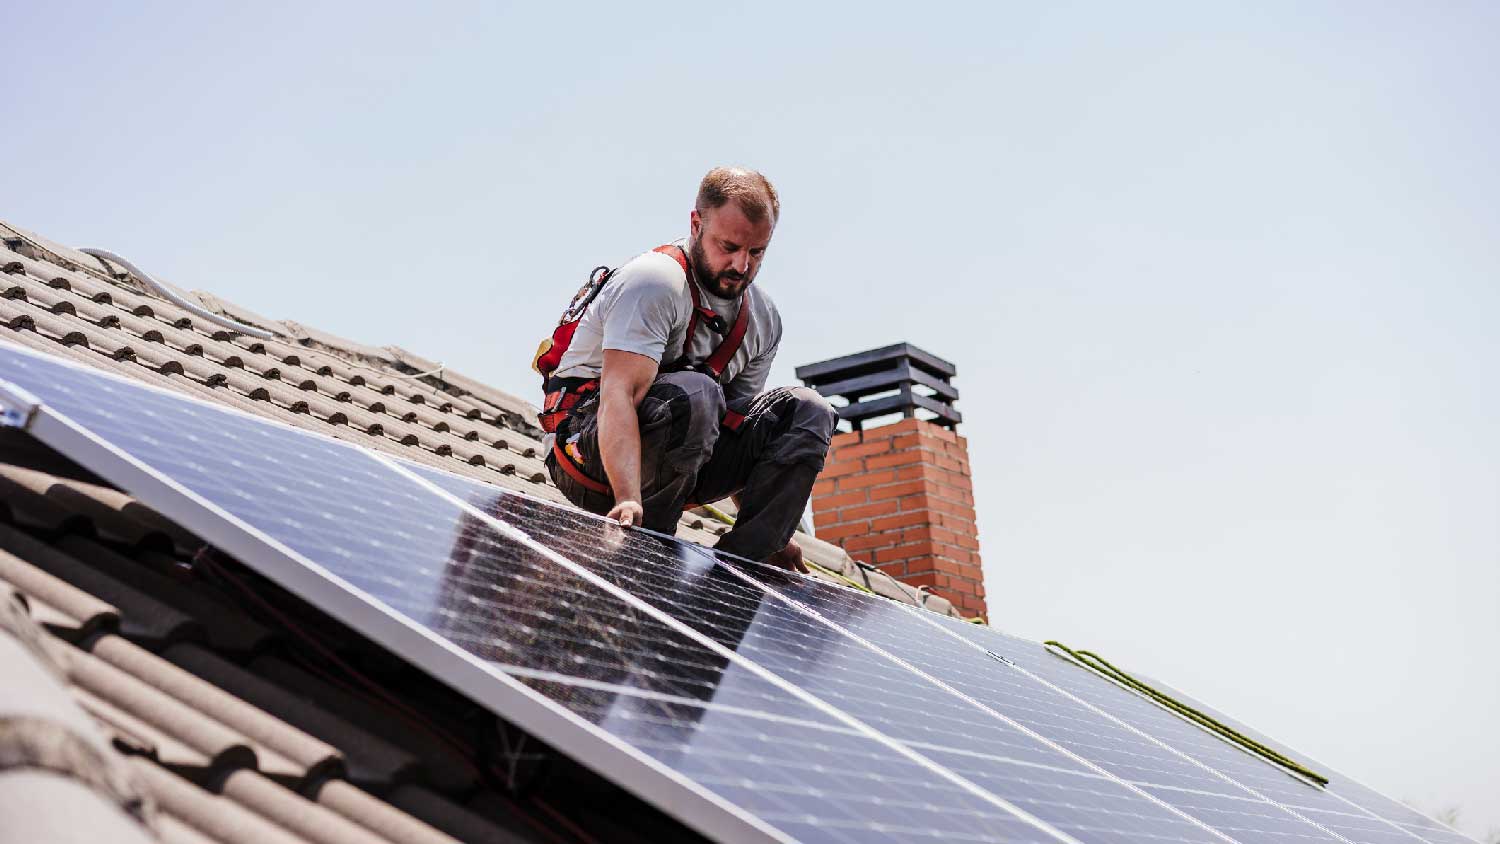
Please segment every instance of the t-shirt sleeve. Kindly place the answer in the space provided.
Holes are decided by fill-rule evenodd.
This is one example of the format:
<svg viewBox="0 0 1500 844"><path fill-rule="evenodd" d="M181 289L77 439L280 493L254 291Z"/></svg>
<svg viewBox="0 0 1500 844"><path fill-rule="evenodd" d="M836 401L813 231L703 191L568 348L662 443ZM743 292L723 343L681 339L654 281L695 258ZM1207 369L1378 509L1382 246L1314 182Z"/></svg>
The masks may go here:
<svg viewBox="0 0 1500 844"><path fill-rule="evenodd" d="M603 321L603 349L631 352L658 361L662 359L672 330L683 278L682 270L671 257L650 252L622 267L607 285Z"/></svg>

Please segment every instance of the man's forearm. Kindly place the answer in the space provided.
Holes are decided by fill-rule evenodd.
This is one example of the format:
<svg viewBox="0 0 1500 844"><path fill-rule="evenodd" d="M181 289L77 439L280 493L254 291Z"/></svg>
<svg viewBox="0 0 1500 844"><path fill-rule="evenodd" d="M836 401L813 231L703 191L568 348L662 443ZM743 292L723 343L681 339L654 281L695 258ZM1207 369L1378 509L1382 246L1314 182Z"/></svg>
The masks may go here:
<svg viewBox="0 0 1500 844"><path fill-rule="evenodd" d="M641 451L638 415L635 407L631 405L627 397L606 396L601 397L598 423L600 455L616 501L641 501L640 480Z"/></svg>

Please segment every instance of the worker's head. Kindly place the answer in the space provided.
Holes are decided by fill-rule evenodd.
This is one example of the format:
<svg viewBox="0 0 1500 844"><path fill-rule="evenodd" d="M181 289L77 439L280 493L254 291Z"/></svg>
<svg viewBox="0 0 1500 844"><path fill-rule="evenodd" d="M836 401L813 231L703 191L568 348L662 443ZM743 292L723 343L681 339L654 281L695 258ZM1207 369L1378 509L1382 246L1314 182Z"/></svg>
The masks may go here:
<svg viewBox="0 0 1500 844"><path fill-rule="evenodd" d="M701 182L694 209L690 216L689 256L697 279L711 293L726 298L737 297L754 279L769 243L779 214L779 200L774 186L760 172L732 167L717 167L710 171Z"/></svg>

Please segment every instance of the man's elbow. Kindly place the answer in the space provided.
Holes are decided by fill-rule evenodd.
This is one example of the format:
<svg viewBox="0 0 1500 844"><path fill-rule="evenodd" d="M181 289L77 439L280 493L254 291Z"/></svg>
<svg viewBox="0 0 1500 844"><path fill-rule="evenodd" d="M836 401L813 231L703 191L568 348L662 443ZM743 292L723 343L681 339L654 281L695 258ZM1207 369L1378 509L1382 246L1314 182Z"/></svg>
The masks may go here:
<svg viewBox="0 0 1500 844"><path fill-rule="evenodd" d="M612 384L606 383L602 385L600 393L601 411L605 412L618 411L634 412L646 395L650 384L636 384L627 382Z"/></svg>

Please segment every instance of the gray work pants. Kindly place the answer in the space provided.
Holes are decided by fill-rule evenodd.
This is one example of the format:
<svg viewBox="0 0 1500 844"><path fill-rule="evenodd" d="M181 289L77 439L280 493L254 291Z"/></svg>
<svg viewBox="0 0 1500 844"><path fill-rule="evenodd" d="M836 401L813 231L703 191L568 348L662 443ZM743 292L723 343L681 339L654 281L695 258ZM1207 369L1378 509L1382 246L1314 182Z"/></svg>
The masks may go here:
<svg viewBox="0 0 1500 844"><path fill-rule="evenodd" d="M674 535L684 505L708 503L739 493L741 504L735 525L715 547L752 560L762 560L787 545L802 515L814 481L822 468L837 419L836 411L816 391L802 387L777 388L727 405L721 386L715 380L696 371L659 374L637 409L642 452L641 473L643 527ZM597 397L578 405L559 429L557 442L582 460L579 467L589 478L605 482L606 475L598 448ZM613 495L588 489L557 464L557 455L548 453L547 464L553 480L570 501L587 510L604 515L614 506ZM726 408L746 417L736 432L720 426Z"/></svg>

